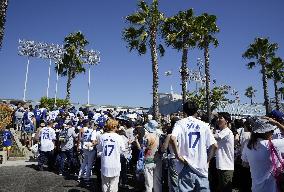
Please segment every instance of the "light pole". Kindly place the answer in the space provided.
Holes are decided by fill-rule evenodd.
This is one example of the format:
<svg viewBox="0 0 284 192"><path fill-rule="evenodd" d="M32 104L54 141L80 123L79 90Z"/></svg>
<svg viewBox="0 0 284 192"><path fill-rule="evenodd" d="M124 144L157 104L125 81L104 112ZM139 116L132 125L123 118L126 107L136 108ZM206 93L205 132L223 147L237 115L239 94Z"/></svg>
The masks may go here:
<svg viewBox="0 0 284 192"><path fill-rule="evenodd" d="M19 52L18 52L20 56L26 56L28 57L28 61L26 69L26 75L24 89L24 94L23 99L25 102L26 96L27 84L28 78L30 59L30 57L35 57L43 59L49 59L48 77L47 81L46 96L49 97L50 78L51 66L52 60L54 60L57 65L56 83L55 88L55 104L56 104L58 88L59 73L60 61L61 63L65 52L66 52L63 46L62 45L54 44L49 44L41 42L30 41L24 40L19 40ZM90 90L91 78L91 68L90 70L91 65L95 65L99 63L100 61L100 53L96 51L92 50L84 50L82 55L80 56L82 59L84 64L89 64L88 85L88 106L90 103L89 98L90 98L89 94Z"/></svg>
<svg viewBox="0 0 284 192"><path fill-rule="evenodd" d="M39 54L37 53L38 49L37 44L33 41L31 41L19 40L18 54L21 56L27 56L28 60L26 68L25 81L24 86L23 101L26 101L27 82L28 81L29 69L30 61L30 57L35 57Z"/></svg>

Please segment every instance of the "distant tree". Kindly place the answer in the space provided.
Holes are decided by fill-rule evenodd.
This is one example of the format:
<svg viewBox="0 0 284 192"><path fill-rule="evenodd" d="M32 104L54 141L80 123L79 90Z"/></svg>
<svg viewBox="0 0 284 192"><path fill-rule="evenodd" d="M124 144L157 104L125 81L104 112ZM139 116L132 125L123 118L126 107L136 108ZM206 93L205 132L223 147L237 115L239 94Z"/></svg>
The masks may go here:
<svg viewBox="0 0 284 192"><path fill-rule="evenodd" d="M278 45L275 43L270 43L268 39L266 38L255 38L254 42L253 43L249 45L249 47L242 56L247 59L253 59L257 60L255 62L251 62L247 64L248 68L251 69L257 65L255 64L259 64L261 67L262 80L263 84L264 96L264 103L266 110L266 114L270 113L269 112L269 97L268 93L267 74L267 67L269 59L270 59L275 56L275 52L278 48Z"/></svg>
<svg viewBox="0 0 284 192"><path fill-rule="evenodd" d="M85 68L84 68L82 59L81 58L84 52L84 48L88 43L88 41L86 40L84 35L80 32L74 32L76 33L72 33L65 37L64 42L64 48L66 51L62 60L59 64L59 69L56 65L55 70L62 76L67 76L67 88L66 93L67 91L66 98L68 100L70 100L71 90L71 82L76 76L78 74L85 72Z"/></svg>
<svg viewBox="0 0 284 192"><path fill-rule="evenodd" d="M149 45L151 56L152 67L153 81L153 118L160 122L159 104L158 85L159 87L158 79L159 81L158 72L158 59L157 52L159 51L162 57L165 51L162 45L160 43L157 47L157 39L159 34L159 30L164 19L163 13L160 12L158 8L158 0L153 0L149 6L145 1L139 1L138 6L139 10L136 12L126 17L126 21L131 25L123 30L123 38L126 42L128 47L130 51L135 50L141 55L145 54Z"/></svg>
<svg viewBox="0 0 284 192"><path fill-rule="evenodd" d="M6 16L8 5L8 0L1 0L0 3L0 51L2 47L2 44L4 36L5 26L6 20Z"/></svg>
<svg viewBox="0 0 284 192"><path fill-rule="evenodd" d="M215 86L210 92L211 104L210 111L216 110L222 101L228 101L227 97L225 96L229 93L228 92L224 87L220 86ZM191 92L188 93L188 97L190 101L193 101L198 104L199 108L205 111L207 110L206 93L206 88L200 88L197 94L195 91Z"/></svg>
<svg viewBox="0 0 284 192"><path fill-rule="evenodd" d="M284 73L284 64L283 60L279 57L273 57L272 59L271 57L271 61L267 66L267 76L268 78L273 80L274 85L275 101L276 109L279 110L280 108L279 103L280 103L279 99L279 95L278 84L279 82L283 81Z"/></svg>
<svg viewBox="0 0 284 192"><path fill-rule="evenodd" d="M191 47L195 47L196 43L195 31L194 24L194 18L193 9L190 9L185 11L181 11L176 15L165 20L162 30L162 35L165 40L167 46L171 46L179 51L182 51L181 68L181 72L180 70L181 76L182 84L182 95L183 103L185 103L187 99L186 97L187 95L187 90L186 85L188 78L188 69L187 65L188 59L188 52Z"/></svg>
<svg viewBox="0 0 284 192"><path fill-rule="evenodd" d="M245 91L245 96L249 98L251 101L251 106L253 103L253 98L255 97L255 93L258 91L256 90L251 86L249 86Z"/></svg>
<svg viewBox="0 0 284 192"><path fill-rule="evenodd" d="M209 45L212 44L216 47L217 47L219 43L216 37L215 38L215 34L219 32L219 29L216 23L217 19L218 18L214 15L210 15L206 13L205 13L200 16L196 17L195 21L195 25L197 28L196 30L199 36L198 43L198 47L203 50L204 50L205 66L206 89L206 95L207 115L210 121L211 114L210 99L210 76L209 55Z"/></svg>

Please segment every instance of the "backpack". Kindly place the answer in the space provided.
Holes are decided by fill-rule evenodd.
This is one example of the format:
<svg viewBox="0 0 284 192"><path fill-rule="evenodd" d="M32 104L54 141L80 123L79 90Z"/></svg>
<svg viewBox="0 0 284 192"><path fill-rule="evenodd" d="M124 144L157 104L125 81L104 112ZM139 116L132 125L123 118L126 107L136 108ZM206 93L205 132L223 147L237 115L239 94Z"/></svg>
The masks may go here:
<svg viewBox="0 0 284 192"><path fill-rule="evenodd" d="M59 134L59 141L65 143L67 142L69 138L68 135L68 129L63 129Z"/></svg>

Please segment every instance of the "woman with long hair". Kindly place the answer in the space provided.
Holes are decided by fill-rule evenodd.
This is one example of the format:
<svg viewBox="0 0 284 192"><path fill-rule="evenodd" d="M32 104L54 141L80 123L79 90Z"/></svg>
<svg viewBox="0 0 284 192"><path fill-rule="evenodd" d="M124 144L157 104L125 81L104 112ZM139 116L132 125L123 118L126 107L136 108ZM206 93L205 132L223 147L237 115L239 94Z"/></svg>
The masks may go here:
<svg viewBox="0 0 284 192"><path fill-rule="evenodd" d="M249 165L250 169L252 181L252 192L275 192L278 190L276 180L273 174L273 170L275 162L273 162L273 155L272 148L275 148L277 152L279 157L281 157L281 153L284 153L284 139L276 139L272 140L273 132L276 127L271 124L275 122L273 122L269 119L253 118L252 125L252 132L251 137L246 146L245 144L242 154L243 163ZM280 128L283 129L282 125Z"/></svg>

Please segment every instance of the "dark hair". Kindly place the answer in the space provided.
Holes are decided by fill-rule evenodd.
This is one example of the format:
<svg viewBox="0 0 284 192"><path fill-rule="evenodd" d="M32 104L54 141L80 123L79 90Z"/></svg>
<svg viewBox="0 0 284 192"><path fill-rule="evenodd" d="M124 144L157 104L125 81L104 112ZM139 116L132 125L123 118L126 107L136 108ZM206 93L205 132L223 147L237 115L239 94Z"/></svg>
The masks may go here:
<svg viewBox="0 0 284 192"><path fill-rule="evenodd" d="M197 113L198 109L198 105L194 102L192 101L188 101L184 103L183 106L183 112L187 114L189 116L191 116Z"/></svg>
<svg viewBox="0 0 284 192"><path fill-rule="evenodd" d="M228 123L231 123L231 115L227 112L219 112L218 114L219 118L220 116L224 118Z"/></svg>
<svg viewBox="0 0 284 192"><path fill-rule="evenodd" d="M273 135L273 130L265 133L254 133L252 132L250 139L248 142L247 146L251 151L252 149L256 150L256 147L255 149L257 142L257 141L259 138L264 140L268 140L271 135L272 133Z"/></svg>

